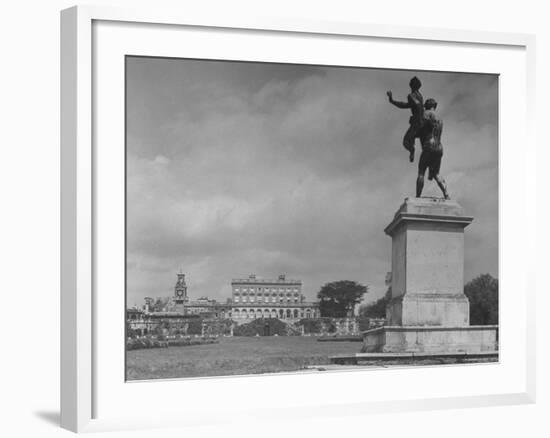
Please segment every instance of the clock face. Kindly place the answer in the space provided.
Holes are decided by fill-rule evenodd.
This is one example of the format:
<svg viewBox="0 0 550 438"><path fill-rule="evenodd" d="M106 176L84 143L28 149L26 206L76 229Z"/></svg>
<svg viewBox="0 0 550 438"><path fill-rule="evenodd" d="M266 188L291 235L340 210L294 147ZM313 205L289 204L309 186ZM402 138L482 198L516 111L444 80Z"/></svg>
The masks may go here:
<svg viewBox="0 0 550 438"><path fill-rule="evenodd" d="M177 295L181 297L183 294L183 290L177 290Z"/></svg>

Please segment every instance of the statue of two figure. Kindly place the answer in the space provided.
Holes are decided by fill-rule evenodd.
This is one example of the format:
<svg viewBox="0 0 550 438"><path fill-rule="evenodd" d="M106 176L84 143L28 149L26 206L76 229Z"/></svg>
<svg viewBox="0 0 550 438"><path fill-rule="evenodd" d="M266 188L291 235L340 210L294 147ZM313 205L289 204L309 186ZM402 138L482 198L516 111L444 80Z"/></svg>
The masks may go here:
<svg viewBox="0 0 550 438"><path fill-rule="evenodd" d="M409 84L411 91L407 97L407 101L403 102L394 100L391 90L387 92L389 102L399 108L406 109L410 109L412 114L409 120L409 127L404 136L403 141L403 145L409 153L409 158L410 162L414 162L415 150L415 144L416 138L420 139L422 150L418 165L418 174L416 184L416 197L421 197L422 192L424 185L424 177L427 169L429 180L435 179L442 192L445 199L449 199L446 182L440 175L441 160L443 155L443 147L441 142L441 138L443 123L435 113L437 106L437 102L432 98L427 99L425 103L422 95L419 91L422 85L420 80L415 76L410 80Z"/></svg>

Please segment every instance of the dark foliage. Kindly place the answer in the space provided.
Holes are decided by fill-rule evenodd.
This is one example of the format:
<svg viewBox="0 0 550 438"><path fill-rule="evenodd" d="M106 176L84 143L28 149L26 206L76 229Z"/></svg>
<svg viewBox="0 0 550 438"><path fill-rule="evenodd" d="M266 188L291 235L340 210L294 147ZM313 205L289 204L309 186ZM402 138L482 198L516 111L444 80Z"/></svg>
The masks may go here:
<svg viewBox="0 0 550 438"><path fill-rule="evenodd" d="M296 324L299 326L304 326L304 333L308 334L329 333L333 333L336 331L336 327L332 318L324 317L319 318L310 318L302 319Z"/></svg>
<svg viewBox="0 0 550 438"><path fill-rule="evenodd" d="M213 319L204 321L204 333L206 336L213 335L226 335L230 333L231 327L233 325L233 321L230 319Z"/></svg>
<svg viewBox="0 0 550 438"><path fill-rule="evenodd" d="M234 327L234 336L255 336L257 335L262 336L266 335L273 336L273 335L286 336L299 334L299 332L290 328L287 324L276 318L259 318L251 321L251 322Z"/></svg>
<svg viewBox="0 0 550 438"><path fill-rule="evenodd" d="M481 325L498 324L498 280L488 274L484 274L477 277L466 284L464 288L464 292L470 301L470 325Z"/></svg>
<svg viewBox="0 0 550 438"><path fill-rule="evenodd" d="M386 307L390 300L392 291L391 292L391 285L386 292L384 296L370 304L362 306L359 311L360 316L364 317L373 318L385 318L386 314Z"/></svg>
<svg viewBox="0 0 550 438"><path fill-rule="evenodd" d="M201 338L181 337L177 337L169 339L165 338L142 337L138 339L128 339L126 345L127 351L132 350L156 348L178 347L209 344L219 343L219 340L215 338Z"/></svg>
<svg viewBox="0 0 550 438"><path fill-rule="evenodd" d="M202 319L196 318L198 319L193 319L188 322L187 333L189 335L201 335L202 333L202 326L203 322Z"/></svg>
<svg viewBox="0 0 550 438"><path fill-rule="evenodd" d="M354 308L362 299L364 294L368 292L368 287L360 284L354 281L346 280L342 280L325 284L317 294L320 306L320 312L322 317L342 317L351 316Z"/></svg>

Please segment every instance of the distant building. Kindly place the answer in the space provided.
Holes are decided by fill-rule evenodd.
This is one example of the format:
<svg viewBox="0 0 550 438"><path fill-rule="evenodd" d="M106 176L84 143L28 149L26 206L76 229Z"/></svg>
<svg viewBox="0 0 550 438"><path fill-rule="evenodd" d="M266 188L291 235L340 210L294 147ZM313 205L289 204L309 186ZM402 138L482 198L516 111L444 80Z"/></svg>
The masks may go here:
<svg viewBox="0 0 550 438"><path fill-rule="evenodd" d="M231 305L225 304L220 303L213 299L206 297L200 297L199 299L189 302L185 307L185 315L199 315L208 318L229 318L229 314L231 313Z"/></svg>
<svg viewBox="0 0 550 438"><path fill-rule="evenodd" d="M277 318L283 320L295 320L319 317L319 304L315 302L307 302L302 292L302 284L301 280L286 279L284 274L275 279L269 279L257 278L254 273L247 278L232 280L231 318L238 322L245 322L250 319L261 318Z"/></svg>
<svg viewBox="0 0 550 438"><path fill-rule="evenodd" d="M232 295L225 303L221 303L207 297L201 297L196 300L191 300L188 295L188 288L184 274L180 272L177 277L173 295L163 311L151 311L153 300L147 296L145 300L144 313L139 315L129 312L127 317L132 318L132 325L142 327L137 322L151 319L147 317L169 317L173 318L197 316L213 319L231 319L238 323L243 323L258 318L276 318L290 322L294 322L304 318L315 318L320 316L318 302L307 302L302 292L302 284L301 280L286 279L285 275L280 275L276 280L258 278L253 274L244 279L235 279L231 280Z"/></svg>
<svg viewBox="0 0 550 438"><path fill-rule="evenodd" d="M196 315L208 318L227 318L230 311L230 306L219 304L216 300L205 297L201 297L196 300L191 300L188 295L188 287L185 278L185 274L180 272L177 276L177 280L174 289L174 294L167 306L167 311L171 313L186 315Z"/></svg>

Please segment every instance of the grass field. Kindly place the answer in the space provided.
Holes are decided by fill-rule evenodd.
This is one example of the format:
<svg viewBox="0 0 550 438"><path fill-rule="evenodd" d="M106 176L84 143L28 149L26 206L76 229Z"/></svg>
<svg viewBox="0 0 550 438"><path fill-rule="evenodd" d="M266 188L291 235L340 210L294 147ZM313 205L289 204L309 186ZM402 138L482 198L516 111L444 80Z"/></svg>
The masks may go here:
<svg viewBox="0 0 550 438"><path fill-rule="evenodd" d="M329 364L329 356L340 354L360 352L361 342L318 342L316 337L282 337L234 337L220 338L220 343L216 344L127 351L127 380L134 380L231 375L281 372L299 370L311 365Z"/></svg>

